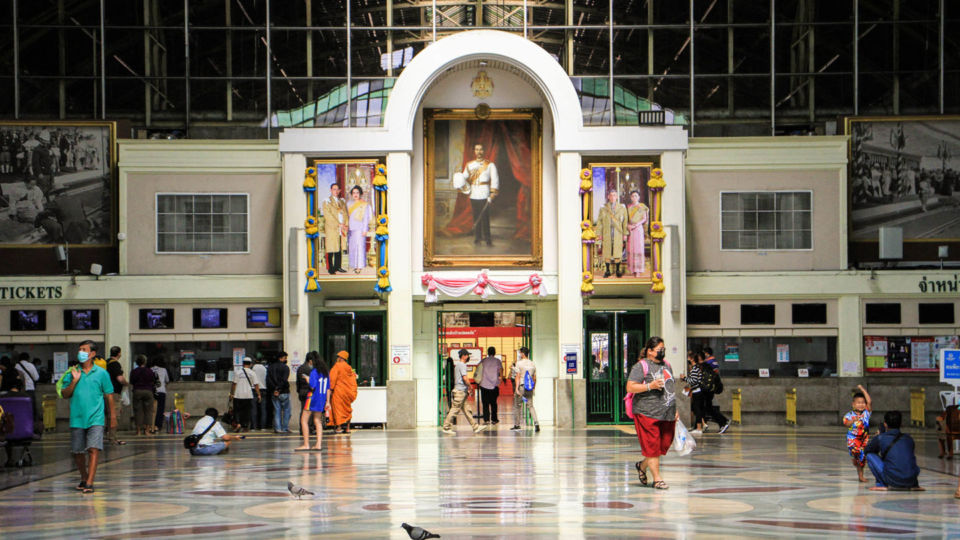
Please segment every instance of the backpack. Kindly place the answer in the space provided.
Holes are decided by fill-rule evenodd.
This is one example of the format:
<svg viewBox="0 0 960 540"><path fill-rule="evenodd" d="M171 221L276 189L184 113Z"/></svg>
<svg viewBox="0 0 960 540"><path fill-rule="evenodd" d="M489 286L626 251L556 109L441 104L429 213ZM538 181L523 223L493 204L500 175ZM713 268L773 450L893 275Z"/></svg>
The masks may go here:
<svg viewBox="0 0 960 540"><path fill-rule="evenodd" d="M707 365L707 369L702 370L701 386L707 391L713 394L722 394L724 387L720 375L714 370Z"/></svg>
<svg viewBox="0 0 960 540"><path fill-rule="evenodd" d="M532 375L531 375L530 371L526 371L524 375L523 385L525 390L529 392L533 391L535 386Z"/></svg>
<svg viewBox="0 0 960 540"><path fill-rule="evenodd" d="M633 401L634 393L627 393L624 398L625 411L628 418L632 420L635 416L633 412ZM640 362L642 366L644 378L649 374L649 366L645 359L641 359ZM672 374L672 368L668 362L664 360L665 366L669 368Z"/></svg>

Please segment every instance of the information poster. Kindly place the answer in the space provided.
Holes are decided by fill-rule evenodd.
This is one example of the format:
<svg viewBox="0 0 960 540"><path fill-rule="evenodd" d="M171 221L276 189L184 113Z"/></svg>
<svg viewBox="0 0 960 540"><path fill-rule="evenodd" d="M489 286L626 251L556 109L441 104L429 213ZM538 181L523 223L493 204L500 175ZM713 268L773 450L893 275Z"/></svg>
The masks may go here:
<svg viewBox="0 0 960 540"><path fill-rule="evenodd" d="M411 361L411 345L395 345L391 347L391 365L410 365Z"/></svg>
<svg viewBox="0 0 960 540"><path fill-rule="evenodd" d="M736 344L728 344L725 346L724 357L724 361L729 362L739 362L739 346Z"/></svg>
<svg viewBox="0 0 960 540"><path fill-rule="evenodd" d="M191 351L182 350L180 354L181 361L180 363L181 367L190 367L192 368L196 366L196 361L195 352Z"/></svg>
<svg viewBox="0 0 960 540"><path fill-rule="evenodd" d="M68 370L69 354L66 352L54 352L53 357L54 366L53 369L53 380L56 381Z"/></svg>
<svg viewBox="0 0 960 540"><path fill-rule="evenodd" d="M205 373L204 378L205 376L205 382L216 382L216 373Z"/></svg>
<svg viewBox="0 0 960 540"><path fill-rule="evenodd" d="M241 367L243 363L243 359L246 355L245 352L245 348L233 348L232 363L234 367Z"/></svg>
<svg viewBox="0 0 960 540"><path fill-rule="evenodd" d="M936 362L931 356L934 350L934 338L930 337L916 337L910 339L911 363L911 369L936 369Z"/></svg>
<svg viewBox="0 0 960 540"><path fill-rule="evenodd" d="M777 363L789 363L790 361L789 344L778 344L776 347L776 359Z"/></svg>
<svg viewBox="0 0 960 540"><path fill-rule="evenodd" d="M798 377L803 378L808 378L809 376L809 370L805 368L799 368L798 371Z"/></svg>
<svg viewBox="0 0 960 540"><path fill-rule="evenodd" d="M864 336L864 353L866 372L937 372L939 367L940 350L955 348L960 347L960 336L892 336L888 337L872 336Z"/></svg>
<svg viewBox="0 0 960 540"><path fill-rule="evenodd" d="M763 368L759 369L759 377L764 378L769 378L770 376L770 370L766 368Z"/></svg>

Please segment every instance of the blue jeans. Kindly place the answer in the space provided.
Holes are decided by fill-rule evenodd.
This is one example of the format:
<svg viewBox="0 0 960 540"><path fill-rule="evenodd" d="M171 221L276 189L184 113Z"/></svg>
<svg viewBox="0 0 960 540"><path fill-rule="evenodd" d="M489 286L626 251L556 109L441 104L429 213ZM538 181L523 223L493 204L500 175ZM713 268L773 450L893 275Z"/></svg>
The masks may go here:
<svg viewBox="0 0 960 540"><path fill-rule="evenodd" d="M266 429L268 422L266 412L266 394L262 392L263 398L257 403L254 399L252 414L252 429Z"/></svg>
<svg viewBox="0 0 960 540"><path fill-rule="evenodd" d="M871 472L875 478L877 487L886 487L886 484L883 478L884 465L883 461L878 454L872 453L865 454L866 462Z"/></svg>
<svg viewBox="0 0 960 540"><path fill-rule="evenodd" d="M272 397L272 401L274 410L274 427L275 431L288 431L289 420L291 415L290 393L282 394Z"/></svg>
<svg viewBox="0 0 960 540"><path fill-rule="evenodd" d="M211 445L202 446L198 446L195 448L189 450L192 455L216 455L222 452L226 449L226 444L222 442L218 442Z"/></svg>

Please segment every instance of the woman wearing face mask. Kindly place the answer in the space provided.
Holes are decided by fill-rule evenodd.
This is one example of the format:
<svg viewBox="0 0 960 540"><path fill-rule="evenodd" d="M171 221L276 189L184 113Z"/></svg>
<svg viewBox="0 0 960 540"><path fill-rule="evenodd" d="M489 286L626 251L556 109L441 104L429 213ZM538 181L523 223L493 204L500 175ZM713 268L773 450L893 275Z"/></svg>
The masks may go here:
<svg viewBox="0 0 960 540"><path fill-rule="evenodd" d="M631 369L626 386L626 392L634 394L633 403L634 423L644 458L635 464L641 484L648 485L647 470L653 475L653 488L665 490L669 487L661 477L659 464L661 456L665 455L673 442L675 425L678 416L675 399L676 382L670 364L665 361L665 345L661 338L654 336L649 339L641 352L640 359Z"/></svg>

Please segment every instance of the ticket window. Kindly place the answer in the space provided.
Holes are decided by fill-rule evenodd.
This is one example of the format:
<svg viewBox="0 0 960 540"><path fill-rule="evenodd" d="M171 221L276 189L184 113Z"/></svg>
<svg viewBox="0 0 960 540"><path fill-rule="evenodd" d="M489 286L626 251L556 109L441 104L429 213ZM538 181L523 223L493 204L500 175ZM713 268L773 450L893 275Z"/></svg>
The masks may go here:
<svg viewBox="0 0 960 540"><path fill-rule="evenodd" d="M349 362L358 375L358 386L384 386L386 382L386 331L385 312L338 312L321 314L320 333L321 353L325 362L332 368L338 352L345 349L349 354Z"/></svg>

